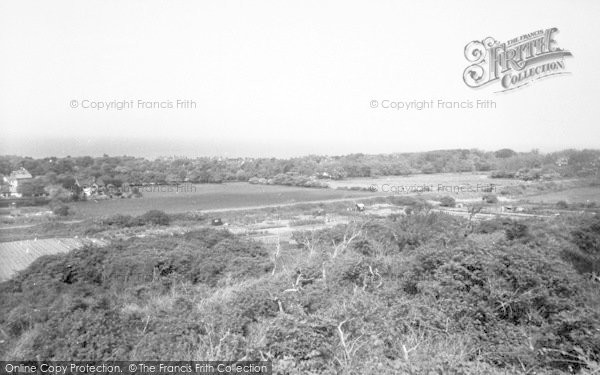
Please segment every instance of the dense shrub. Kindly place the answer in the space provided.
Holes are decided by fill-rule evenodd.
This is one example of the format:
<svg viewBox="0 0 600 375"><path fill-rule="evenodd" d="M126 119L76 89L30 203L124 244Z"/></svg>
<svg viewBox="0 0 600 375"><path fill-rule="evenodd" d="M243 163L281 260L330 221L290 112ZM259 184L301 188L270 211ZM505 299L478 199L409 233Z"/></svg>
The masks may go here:
<svg viewBox="0 0 600 375"><path fill-rule="evenodd" d="M600 359L600 297L597 286L575 270L578 264L565 254L566 248L581 255L597 255L599 220L591 216L580 220L559 217L551 221L494 219L476 224L475 230L464 235L468 220L445 214L423 213L389 219L359 221L315 232L296 234L300 247L282 250L275 274L269 252L264 246L222 230L207 228L180 235L133 239L116 242L104 248L85 248L68 254L42 257L11 281L0 284L0 331L6 343L0 342L0 358L95 359L99 360L136 359L272 359L276 373L292 374L317 373L430 373L495 374L530 372L543 373L571 373L588 368L591 373Z"/></svg>
<svg viewBox="0 0 600 375"><path fill-rule="evenodd" d="M498 197L494 194L487 194L482 197L482 198L485 202L489 204L493 204L498 203Z"/></svg>
<svg viewBox="0 0 600 375"><path fill-rule="evenodd" d="M267 331L264 345L261 349L271 354L273 358L277 360L276 370L280 373L322 373L328 368L327 363L334 360L334 354L337 344L335 328L331 323L317 317L306 319L300 319L282 316L276 319Z"/></svg>
<svg viewBox="0 0 600 375"><path fill-rule="evenodd" d="M572 231L573 241L581 250L589 254L594 255L600 254L600 216L595 215L581 221L579 227Z"/></svg>
<svg viewBox="0 0 600 375"><path fill-rule="evenodd" d="M401 206L413 206L424 203L423 200L410 196L399 196L395 195L397 196L392 196L386 197L386 200L391 204Z"/></svg>
<svg viewBox="0 0 600 375"><path fill-rule="evenodd" d="M475 230L478 233L488 234L493 233L497 231L502 230L507 223L507 219L493 219L481 221L476 225Z"/></svg>
<svg viewBox="0 0 600 375"><path fill-rule="evenodd" d="M282 185L293 186L298 186L316 188L327 188L328 184L324 182L319 181L315 176L301 175L296 173L280 173L270 178L263 178L253 177L248 180L249 183L254 184Z"/></svg>
<svg viewBox="0 0 600 375"><path fill-rule="evenodd" d="M272 266L269 260L269 253L259 244L234 237L229 232L206 229L198 232L190 232L176 242L166 240L146 239L121 243L112 251L107 254L103 262L104 285L116 288L130 287L152 281L161 280L169 285L174 282L181 281L195 283L203 283L214 286L220 280L224 278L231 278L236 279L261 275L267 272Z"/></svg>
<svg viewBox="0 0 600 375"><path fill-rule="evenodd" d="M170 218L167 214L162 211L156 210L151 210L138 217L142 222L146 224L159 225L168 225L170 222Z"/></svg>
<svg viewBox="0 0 600 375"><path fill-rule="evenodd" d="M236 237L230 232L225 230L216 230L207 228L203 228L198 230L187 232L184 236L185 240L189 241L193 241L197 245L208 248L212 248L218 243L227 239L232 239Z"/></svg>
<svg viewBox="0 0 600 375"><path fill-rule="evenodd" d="M134 219L131 215L115 214L117 215L110 216L101 220L103 225L113 226L117 226L122 228L136 226L140 223Z"/></svg>
<svg viewBox="0 0 600 375"><path fill-rule="evenodd" d="M52 211L55 215L60 216L68 216L70 211L70 207L67 205L63 203L57 203L52 206Z"/></svg>
<svg viewBox="0 0 600 375"><path fill-rule="evenodd" d="M527 225L518 221L514 220L509 222L505 225L505 232L507 240L525 240L529 239L529 229Z"/></svg>
<svg viewBox="0 0 600 375"><path fill-rule="evenodd" d="M540 169L534 168L536 169L522 169L517 172L515 176L515 178L517 178L526 181L536 180L540 179L542 175L542 171Z"/></svg>
<svg viewBox="0 0 600 375"><path fill-rule="evenodd" d="M490 175L491 178L515 178L516 174L516 171L498 170L497 171L493 171Z"/></svg>
<svg viewBox="0 0 600 375"><path fill-rule="evenodd" d="M164 226L169 224L171 220L169 215L168 215L162 211L156 210L152 210L134 218L130 215L126 215L118 214L107 217L101 220L102 225L114 226L122 228L126 228L147 225L159 225Z"/></svg>
<svg viewBox="0 0 600 375"><path fill-rule="evenodd" d="M148 359L161 359L167 354L174 356L197 345L199 337L204 331L196 311L181 307L192 306L188 300L176 301L178 311L162 317L133 313L122 315L116 309L115 293L132 293L132 297L125 299L129 303L138 299L146 302L151 295L167 293L181 283L215 286L222 279L240 280L264 275L272 268L268 253L260 244L235 237L228 232L209 230L190 232L185 237L145 238L121 241L102 248L86 247L66 254L40 257L26 270L10 281L0 285L0 293L3 302L0 306L0 328L5 327L12 341L24 335L33 335L34 339L20 349L24 358L68 359L106 360L126 359L134 353ZM259 300L247 294L241 297L252 315ZM137 347L141 342L151 347ZM7 349L0 345L0 355Z"/></svg>
<svg viewBox="0 0 600 375"><path fill-rule="evenodd" d="M481 249L461 246L448 251L431 248L422 249L414 255L409 272L403 275L406 290L415 295L424 295L436 300L439 306L450 318L457 329L477 331L482 330L480 340L495 348L494 360L504 364L526 360L533 364L540 360L550 366L569 367L569 356L560 352L575 353L576 346L597 353L600 348L600 333L596 332L590 338L578 333L581 325L586 327L597 324L595 314L583 308L584 298L580 285L583 281L570 266L557 258L558 254L519 245L505 245L497 248ZM538 349L549 348L541 358L537 358L535 352L527 349L518 333L521 327L529 325L536 327L545 327L531 344ZM570 325L556 324L565 315L576 316L575 323ZM554 352L557 346L562 347L561 351Z"/></svg>
<svg viewBox="0 0 600 375"><path fill-rule="evenodd" d="M455 199L451 197L447 196L445 196L439 199L441 207L455 207L456 203Z"/></svg>
<svg viewBox="0 0 600 375"><path fill-rule="evenodd" d="M577 270L583 273L593 273L600 274L600 217L596 215L581 220L577 228L571 231L572 242L576 245L575 249L567 248L563 251L568 260L573 263Z"/></svg>

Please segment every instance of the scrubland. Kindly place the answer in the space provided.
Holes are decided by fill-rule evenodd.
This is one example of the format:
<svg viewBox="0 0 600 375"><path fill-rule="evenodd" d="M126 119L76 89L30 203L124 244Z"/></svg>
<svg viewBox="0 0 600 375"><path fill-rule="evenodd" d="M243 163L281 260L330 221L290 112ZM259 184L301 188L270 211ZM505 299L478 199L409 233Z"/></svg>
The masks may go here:
<svg viewBox="0 0 600 375"><path fill-rule="evenodd" d="M268 246L222 229L204 228L181 234L115 240L104 248L90 246L64 254L41 257L12 280L0 284L0 359L92 360L242 360L272 360L276 374L382 374L403 373L412 374L597 373L600 369L600 290L597 276L600 271L600 218L595 215L565 215L549 219L498 219L476 222L415 206L408 216L378 219L355 216L349 223L318 231L294 233L295 246ZM130 225L129 218L111 225Z"/></svg>

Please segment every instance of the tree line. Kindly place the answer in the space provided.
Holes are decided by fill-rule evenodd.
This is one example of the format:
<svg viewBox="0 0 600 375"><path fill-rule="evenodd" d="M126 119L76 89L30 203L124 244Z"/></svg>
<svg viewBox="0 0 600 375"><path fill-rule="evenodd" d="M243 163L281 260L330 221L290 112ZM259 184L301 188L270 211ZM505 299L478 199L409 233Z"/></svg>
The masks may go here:
<svg viewBox="0 0 600 375"><path fill-rule="evenodd" d="M510 149L503 149L493 152L474 149L457 149L423 152L368 155L359 153L340 156L322 156L312 155L287 159L269 158L227 158L215 157L185 158L163 157L152 160L140 157L104 155L100 157L78 156L36 158L19 156L0 156L0 177L7 176L13 171L23 167L31 173L35 181L30 183L36 191L48 186L57 185L69 189L93 181L99 184L119 187L125 183L131 185L189 183L218 183L230 181L248 181L253 178L292 181L305 181L307 176L317 179L338 179L398 175L465 172L488 172L494 177L533 179L545 176L554 177L575 177L598 176L600 169L600 150L567 150L544 154L534 150L527 152L516 152Z"/></svg>

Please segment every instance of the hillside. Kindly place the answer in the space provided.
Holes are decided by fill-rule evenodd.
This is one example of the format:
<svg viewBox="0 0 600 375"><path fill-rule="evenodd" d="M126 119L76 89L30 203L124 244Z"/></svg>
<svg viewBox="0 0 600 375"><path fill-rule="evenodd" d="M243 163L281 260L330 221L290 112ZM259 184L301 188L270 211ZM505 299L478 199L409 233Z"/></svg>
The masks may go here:
<svg viewBox="0 0 600 375"><path fill-rule="evenodd" d="M496 219L471 225L466 219L424 211L409 216L367 221L359 220L313 233L296 233L297 247L275 250L224 230L204 229L177 235L116 240L104 248L88 247L65 254L43 256L12 280L0 284L0 331L3 335L0 346L1 359L96 360L136 359L207 360L271 359L277 374L320 374L465 373L591 373L600 369L600 289L589 276L600 271L600 219L596 216L517 221Z"/></svg>

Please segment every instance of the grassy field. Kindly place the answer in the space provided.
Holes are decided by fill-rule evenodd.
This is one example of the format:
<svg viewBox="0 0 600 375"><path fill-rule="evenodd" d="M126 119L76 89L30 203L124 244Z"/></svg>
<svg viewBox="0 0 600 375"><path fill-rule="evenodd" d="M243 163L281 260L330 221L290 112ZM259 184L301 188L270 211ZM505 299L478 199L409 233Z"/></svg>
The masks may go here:
<svg viewBox="0 0 600 375"><path fill-rule="evenodd" d="M345 191L330 189L315 189L296 187L256 185L245 183L227 183L223 184L209 184L189 185L187 191L175 192L152 192L143 191L144 198L140 199L119 199L94 202L90 201L72 204L73 213L80 217L92 217L106 215L121 214L138 215L152 209L161 210L168 213L237 208L327 200L371 196L368 192Z"/></svg>
<svg viewBox="0 0 600 375"><path fill-rule="evenodd" d="M195 211L216 210L275 205L282 205L295 203L353 198L361 198L373 196L374 192L344 190L338 187L358 187L367 188L374 184L378 187L376 195L391 195L418 194L416 189L407 193L393 190L398 187L433 186L435 194L455 194L465 198L482 195L481 191L470 193L454 193L447 191L437 191L439 184L446 188L460 186L482 187L492 183L497 185L497 194L502 186L523 185L522 181L503 179L490 179L486 174L460 173L440 174L354 179L330 182L331 189L317 189L283 186L257 185L242 183L208 184L184 185L183 191L175 192L143 191L143 199L131 199L79 202L71 205L76 217L90 217L117 214L139 215L151 209L156 209L171 213Z"/></svg>
<svg viewBox="0 0 600 375"><path fill-rule="evenodd" d="M387 193L390 195L404 195L417 194L423 191L423 187L429 187L430 192L437 194L446 194L463 196L466 198L481 195L484 187L494 184L496 189L495 193L499 193L502 188L509 186L514 186L524 184L528 184L522 181L511 179L491 179L488 174L480 173L444 173L442 174L423 174L403 176L390 176L374 178L359 178L335 181L331 181L328 185L332 188L345 188L356 187L365 188L376 187L378 192ZM465 190L470 187L476 191L471 192L460 191L460 186Z"/></svg>
<svg viewBox="0 0 600 375"><path fill-rule="evenodd" d="M587 187L575 188L562 191L551 192L537 195L530 196L526 198L529 201L537 203L555 203L562 200L570 204L573 203L580 203L595 202L600 203L600 185L595 187Z"/></svg>

